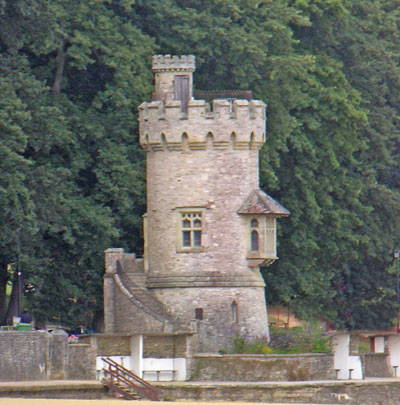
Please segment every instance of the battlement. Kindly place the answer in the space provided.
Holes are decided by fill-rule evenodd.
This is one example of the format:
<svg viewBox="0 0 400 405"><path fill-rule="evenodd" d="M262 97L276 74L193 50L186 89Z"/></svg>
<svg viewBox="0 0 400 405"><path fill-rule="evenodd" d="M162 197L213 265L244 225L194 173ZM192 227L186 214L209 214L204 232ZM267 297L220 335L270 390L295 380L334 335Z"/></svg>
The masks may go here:
<svg viewBox="0 0 400 405"><path fill-rule="evenodd" d="M155 55L152 59L152 68L153 72L178 71L195 72L195 57L192 55L185 55L181 56L173 55L174 56L168 55Z"/></svg>
<svg viewBox="0 0 400 405"><path fill-rule="evenodd" d="M189 100L186 111L182 111L181 100L172 100L167 102L155 101L148 103L142 103L139 107L139 120L140 144L145 151L182 150L186 147L191 150L201 150L210 147L217 149L227 149L231 146L235 149L259 149L265 141L266 106L264 102L257 100L215 100L210 104L203 100Z"/></svg>

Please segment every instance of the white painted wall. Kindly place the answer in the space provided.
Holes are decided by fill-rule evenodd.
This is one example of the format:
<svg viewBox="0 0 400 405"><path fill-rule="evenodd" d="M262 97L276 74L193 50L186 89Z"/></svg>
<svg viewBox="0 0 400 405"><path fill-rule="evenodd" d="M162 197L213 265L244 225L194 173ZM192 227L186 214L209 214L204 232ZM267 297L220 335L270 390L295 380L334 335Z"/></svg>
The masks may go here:
<svg viewBox="0 0 400 405"><path fill-rule="evenodd" d="M143 358L143 335L135 335L131 337L130 346L131 356L107 356L127 369L133 372L141 378L144 374L144 379L150 381L173 381L185 381L187 376L186 369L186 358ZM103 368L108 368L108 366L102 359L103 356L97 356L96 361L96 371L97 379L101 380L104 376Z"/></svg>
<svg viewBox="0 0 400 405"><path fill-rule="evenodd" d="M130 348L131 355L130 360L130 365L129 369L138 376L142 377L143 365L143 335L136 335L131 337Z"/></svg>
<svg viewBox="0 0 400 405"><path fill-rule="evenodd" d="M143 378L148 381L157 381L157 377L161 381L173 381L171 380L184 381L186 378L186 358L143 358ZM175 373L172 371L175 370Z"/></svg>
<svg viewBox="0 0 400 405"><path fill-rule="evenodd" d="M350 338L350 334L337 334L333 337L332 344L333 342L334 364L334 369L339 370L337 374L337 379L349 379L349 371L348 373L350 362L349 350Z"/></svg>
<svg viewBox="0 0 400 405"><path fill-rule="evenodd" d="M384 353L385 351L385 338L382 336L376 336L374 340L375 353Z"/></svg>
<svg viewBox="0 0 400 405"><path fill-rule="evenodd" d="M359 379L363 379L362 370L362 365L360 356L350 356L349 359L349 369L354 369L351 373L351 379L355 380ZM348 378L350 378L350 372L348 372Z"/></svg>
<svg viewBox="0 0 400 405"><path fill-rule="evenodd" d="M105 356L97 356L96 359L96 375L98 380L99 380L105 377L104 376L103 368L108 368L108 364L103 361L101 358ZM132 356L107 356L125 368L130 369L131 357Z"/></svg>
<svg viewBox="0 0 400 405"><path fill-rule="evenodd" d="M389 361L393 371L393 376L395 376L393 366L398 366L397 371L397 377L400 377L400 335L389 335L388 338Z"/></svg>

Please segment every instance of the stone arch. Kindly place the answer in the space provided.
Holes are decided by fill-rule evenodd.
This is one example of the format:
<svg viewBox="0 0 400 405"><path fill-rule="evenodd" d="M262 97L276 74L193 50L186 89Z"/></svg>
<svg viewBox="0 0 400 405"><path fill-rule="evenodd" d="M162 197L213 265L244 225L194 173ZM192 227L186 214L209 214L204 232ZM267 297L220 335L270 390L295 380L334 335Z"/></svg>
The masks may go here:
<svg viewBox="0 0 400 405"><path fill-rule="evenodd" d="M214 141L214 136L212 132L208 132L208 134L206 136L206 149L213 149Z"/></svg>
<svg viewBox="0 0 400 405"><path fill-rule="evenodd" d="M182 135L181 140L182 138L182 148L184 152L190 151L189 150L189 137L187 133L185 131Z"/></svg>
<svg viewBox="0 0 400 405"><path fill-rule="evenodd" d="M231 149L235 149L236 144L237 140L237 137L236 132L233 131L230 136L230 147Z"/></svg>
<svg viewBox="0 0 400 405"><path fill-rule="evenodd" d="M252 131L250 137L249 149L254 149L255 139L255 135L254 131Z"/></svg>
<svg viewBox="0 0 400 405"><path fill-rule="evenodd" d="M166 138L164 131L161 135L161 143L163 150L168 150L168 146Z"/></svg>

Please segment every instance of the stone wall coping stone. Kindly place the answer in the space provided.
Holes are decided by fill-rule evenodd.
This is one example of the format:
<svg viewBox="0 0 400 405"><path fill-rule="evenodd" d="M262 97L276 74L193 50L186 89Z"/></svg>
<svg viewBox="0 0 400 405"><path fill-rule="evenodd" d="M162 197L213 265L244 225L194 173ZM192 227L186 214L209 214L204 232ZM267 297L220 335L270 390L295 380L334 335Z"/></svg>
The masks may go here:
<svg viewBox="0 0 400 405"><path fill-rule="evenodd" d="M81 343L73 342L69 342L69 346L72 347L70 346L79 347L90 347L92 346L88 343Z"/></svg>
<svg viewBox="0 0 400 405"><path fill-rule="evenodd" d="M60 389L77 390L99 388L104 388L103 384L97 380L43 380L39 381L30 381L8 382L0 382L0 392L15 392L19 391L34 392L46 390L58 390Z"/></svg>
<svg viewBox="0 0 400 405"><path fill-rule="evenodd" d="M334 356L330 353L311 353L289 354L231 354L225 354L203 353L199 353L192 356L194 358L214 358L218 359L241 358L249 359L250 358L262 359L283 358L300 358L315 357Z"/></svg>
<svg viewBox="0 0 400 405"><path fill-rule="evenodd" d="M250 389L257 387L270 388L285 387L289 388L292 387L296 388L303 387L319 387L323 386L328 387L358 386L373 385L379 386L386 385L400 385L400 378L391 378L367 378L363 380L323 380L301 381L259 381L255 382L225 381L219 381L215 382L209 381L193 381L183 382L179 381L169 382L155 382L152 384L160 388L165 387L183 387L187 388L196 387L212 388L217 387L246 387Z"/></svg>
<svg viewBox="0 0 400 405"><path fill-rule="evenodd" d="M143 336L169 337L174 336L189 336L193 334L193 332L183 332L177 331L179 332L154 333L149 332L141 333L131 333L133 334L125 333L96 333L84 335L79 335L79 338L83 337L84 339L92 337L108 338L121 337Z"/></svg>

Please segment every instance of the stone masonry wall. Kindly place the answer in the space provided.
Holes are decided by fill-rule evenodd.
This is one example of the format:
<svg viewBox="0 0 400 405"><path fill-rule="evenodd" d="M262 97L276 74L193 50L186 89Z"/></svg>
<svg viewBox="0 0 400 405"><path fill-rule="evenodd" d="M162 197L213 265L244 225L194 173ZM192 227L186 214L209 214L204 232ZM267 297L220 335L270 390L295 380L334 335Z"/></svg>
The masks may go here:
<svg viewBox="0 0 400 405"><path fill-rule="evenodd" d="M203 312L203 321L197 321L197 336L193 338L198 342L195 351L215 353L227 346L237 333L251 337L266 337L267 323L267 318L263 287L258 288L232 287L228 288L222 287L208 288L154 289L154 291L160 301L173 302L172 313L182 319L190 319L195 317L195 308L201 308ZM238 321L233 321L231 305L234 301L237 306Z"/></svg>
<svg viewBox="0 0 400 405"><path fill-rule="evenodd" d="M190 372L191 380L202 381L299 381L333 379L335 375L333 368L333 355L316 354L294 355L212 355L194 355L192 359Z"/></svg>
<svg viewBox="0 0 400 405"><path fill-rule="evenodd" d="M68 343L65 335L46 335L51 338L48 339L48 362L47 360L48 367L47 374L49 378L53 379L62 380L66 378L67 369L68 365L68 356L65 354L68 353ZM41 350L45 350L44 348Z"/></svg>
<svg viewBox="0 0 400 405"><path fill-rule="evenodd" d="M114 286L114 316L115 332L122 333L140 334L145 333L153 333L162 332L164 327L164 323L145 312L133 304L120 290L115 284Z"/></svg>
<svg viewBox="0 0 400 405"><path fill-rule="evenodd" d="M131 351L130 342L131 338L129 335L99 334L93 335L87 335L79 338L84 342L91 340L95 340L97 347L97 356L129 356Z"/></svg>
<svg viewBox="0 0 400 405"><path fill-rule="evenodd" d="M53 334L43 331L5 331L0 333L0 381L30 381L54 379L95 379L96 354L96 350L95 346L89 345L76 345L67 343L67 337Z"/></svg>
<svg viewBox="0 0 400 405"><path fill-rule="evenodd" d="M187 357L188 353L188 335L149 335L143 337L143 358L180 358Z"/></svg>
<svg viewBox="0 0 400 405"><path fill-rule="evenodd" d="M211 150L206 151L168 152L151 152L147 154L148 243L149 277L193 275L201 275L204 271L215 272L224 276L245 275L248 268L246 257L247 251L245 221L237 212L252 190L258 186L258 152L253 150ZM202 241L203 251L194 253L186 252L177 254L177 241L179 229L179 207L197 207L203 209L203 224Z"/></svg>
<svg viewBox="0 0 400 405"><path fill-rule="evenodd" d="M290 386L277 383L233 383L221 385L215 384L204 384L200 387L195 384L175 384L161 383L157 384L163 389L165 398L172 398L177 402L183 400L201 401L205 403L221 401L228 402L235 402L240 401L245 402L272 403L321 404L331 404L336 405L340 404L359 405L396 405L400 396L400 383L396 381L373 381L363 380L361 381L330 381L300 382Z"/></svg>
<svg viewBox="0 0 400 405"><path fill-rule="evenodd" d="M216 345L221 346L226 338L231 336L237 331L254 336L267 335L268 329L264 292L264 284L258 269L250 270L247 258L248 248L246 218L239 215L237 211L254 188L258 187L258 151L250 149L242 150L235 150L232 143L230 148L223 150L214 149L211 145L207 150L161 151L147 153L148 227L147 239L149 267L147 283L159 300L171 308L171 313L188 324L194 319L195 308L204 308L205 321L214 323L215 330L214 339L202 341L204 351L216 351ZM203 214L202 249L196 252L180 252L178 246L180 218L180 207L186 208L195 207L200 208ZM237 325L232 325L231 306L235 300L239 308L239 321ZM190 130L195 132L196 128Z"/></svg>
<svg viewBox="0 0 400 405"><path fill-rule="evenodd" d="M47 379L48 366L49 338L47 332L41 332L20 331L22 332L14 331L10 332L0 332L0 381L7 381L42 380Z"/></svg>
<svg viewBox="0 0 400 405"><path fill-rule="evenodd" d="M389 355L388 353L362 353L361 356L364 377L393 377L394 375L393 370L390 366Z"/></svg>
<svg viewBox="0 0 400 405"><path fill-rule="evenodd" d="M96 359L97 351L95 345L87 344L72 343L68 347L67 379L74 380L92 380L96 379Z"/></svg>

